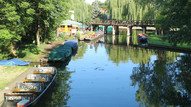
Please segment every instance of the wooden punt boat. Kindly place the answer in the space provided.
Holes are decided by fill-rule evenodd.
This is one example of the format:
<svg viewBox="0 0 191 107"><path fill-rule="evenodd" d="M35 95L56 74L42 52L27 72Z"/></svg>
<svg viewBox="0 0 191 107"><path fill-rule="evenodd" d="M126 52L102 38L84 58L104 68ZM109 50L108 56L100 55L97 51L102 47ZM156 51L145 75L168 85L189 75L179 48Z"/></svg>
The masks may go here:
<svg viewBox="0 0 191 107"><path fill-rule="evenodd" d="M15 88L12 92L13 93L4 93L4 100L3 107L25 107L30 106L36 102L46 91L50 86L55 79L56 75L57 75L57 71L55 67L37 67L33 74L31 74L27 75L27 76L23 82L24 83L18 83Z"/></svg>
<svg viewBox="0 0 191 107"><path fill-rule="evenodd" d="M64 62L71 56L77 52L78 46L78 40L74 40L76 39L72 40L68 40L63 44L65 45L61 45L57 48L52 51L49 56L48 61L49 63Z"/></svg>

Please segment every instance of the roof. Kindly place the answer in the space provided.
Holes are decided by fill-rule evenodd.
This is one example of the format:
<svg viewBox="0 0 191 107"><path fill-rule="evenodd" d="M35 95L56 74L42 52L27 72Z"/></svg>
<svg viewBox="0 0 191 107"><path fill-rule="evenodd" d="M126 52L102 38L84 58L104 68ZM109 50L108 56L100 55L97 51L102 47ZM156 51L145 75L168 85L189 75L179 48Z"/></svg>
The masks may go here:
<svg viewBox="0 0 191 107"><path fill-rule="evenodd" d="M83 24L75 21L69 20L65 20L61 22L61 25L64 26L66 21L67 23L67 25L70 26L76 26L81 25Z"/></svg>

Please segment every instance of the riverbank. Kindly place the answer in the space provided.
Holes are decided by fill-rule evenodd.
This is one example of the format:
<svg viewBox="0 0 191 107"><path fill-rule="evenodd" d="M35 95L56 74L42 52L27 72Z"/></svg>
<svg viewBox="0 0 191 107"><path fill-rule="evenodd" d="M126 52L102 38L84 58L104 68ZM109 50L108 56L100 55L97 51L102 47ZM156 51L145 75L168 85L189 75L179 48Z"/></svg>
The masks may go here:
<svg viewBox="0 0 191 107"><path fill-rule="evenodd" d="M175 46L172 44L168 42L170 41L166 40L165 41L165 36L150 34L148 32L147 36L148 34L148 38L149 46L153 47L166 49L169 50L176 50L184 52L191 52L191 45L185 44L186 43L180 44L178 44Z"/></svg>
<svg viewBox="0 0 191 107"><path fill-rule="evenodd" d="M34 71L34 68L29 66L0 66L0 75L1 73L0 78L0 107L1 107L1 105L4 99L4 93L8 93L12 91L16 84L16 83L21 82L23 81L27 74L28 74ZM39 53L40 54L33 54L32 56L30 52L30 55L26 55L26 57L22 58L18 58L25 61L38 62L40 62L40 59L46 57L48 57L48 55L51 51L57 47L62 44L64 44L64 41L61 42L53 42L48 44L44 44L40 47L44 50Z"/></svg>

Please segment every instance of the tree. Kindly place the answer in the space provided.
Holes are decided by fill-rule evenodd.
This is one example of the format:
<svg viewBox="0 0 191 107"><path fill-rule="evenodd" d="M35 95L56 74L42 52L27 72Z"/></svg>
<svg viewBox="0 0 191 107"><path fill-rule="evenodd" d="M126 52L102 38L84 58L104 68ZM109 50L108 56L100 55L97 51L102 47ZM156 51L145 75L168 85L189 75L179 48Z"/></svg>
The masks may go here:
<svg viewBox="0 0 191 107"><path fill-rule="evenodd" d="M58 26L61 21L64 20L68 11L68 8L66 4L66 0L40 0L36 1L20 0L14 1L16 0L0 0L0 41L1 39L0 46L1 47L0 52L3 53L10 54L11 52L14 56L15 54L15 48L16 44L21 43L22 45L27 43L31 43L35 40L37 41L37 45L39 45L41 41L45 42L45 39L49 39L54 38L51 34L56 31L55 30L56 26Z"/></svg>
<svg viewBox="0 0 191 107"><path fill-rule="evenodd" d="M93 19L97 18L100 12L98 4L98 2L99 1L95 0L94 5L94 7L92 13L92 19Z"/></svg>
<svg viewBox="0 0 191 107"><path fill-rule="evenodd" d="M19 29L20 25L18 24L20 20L20 17L16 11L16 8L11 4L7 2L1 1L0 2L0 42L1 40L0 44L0 48L1 46L0 52L3 53L5 52L9 54L10 53L15 56L16 55L14 51L15 43L16 42L21 39L20 35L18 35L22 33L21 32L22 27L20 28Z"/></svg>
<svg viewBox="0 0 191 107"><path fill-rule="evenodd" d="M191 38L190 33L191 35L191 16L190 18L191 10L191 2L188 1L190 0L171 0L167 2L164 9L163 10L161 14L161 15L165 16L163 18L158 20L161 25L161 26L165 28L165 30L169 31L170 34L167 39L172 43L175 45L179 43L183 44L184 43L190 44Z"/></svg>

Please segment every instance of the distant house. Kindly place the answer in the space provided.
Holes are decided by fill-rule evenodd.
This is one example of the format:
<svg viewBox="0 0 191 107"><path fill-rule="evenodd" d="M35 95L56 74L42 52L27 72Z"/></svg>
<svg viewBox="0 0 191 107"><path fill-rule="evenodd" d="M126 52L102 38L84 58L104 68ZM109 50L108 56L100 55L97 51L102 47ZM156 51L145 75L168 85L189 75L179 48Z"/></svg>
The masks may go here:
<svg viewBox="0 0 191 107"><path fill-rule="evenodd" d="M69 13L71 13L71 20L74 20L75 19L74 14L74 10L70 10Z"/></svg>
<svg viewBox="0 0 191 107"><path fill-rule="evenodd" d="M65 33L69 35L76 34L78 29L80 25L83 25L80 23L75 21L69 20L65 20L61 22L63 23L60 24L60 31L61 33ZM65 26L67 22L68 32L65 32Z"/></svg>
<svg viewBox="0 0 191 107"><path fill-rule="evenodd" d="M104 16L103 17L104 20L108 19L107 12L108 10L105 8L100 8L100 14L101 12Z"/></svg>
<svg viewBox="0 0 191 107"><path fill-rule="evenodd" d="M103 14L107 14L107 11L109 11L105 8L100 8L100 12Z"/></svg>

